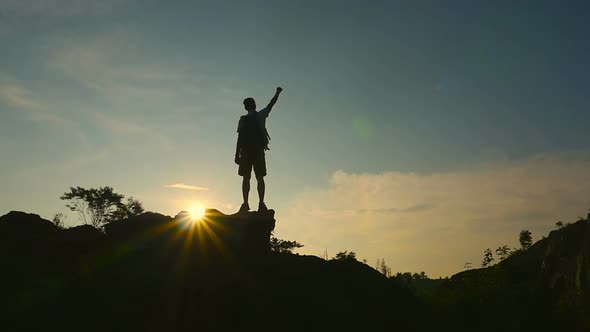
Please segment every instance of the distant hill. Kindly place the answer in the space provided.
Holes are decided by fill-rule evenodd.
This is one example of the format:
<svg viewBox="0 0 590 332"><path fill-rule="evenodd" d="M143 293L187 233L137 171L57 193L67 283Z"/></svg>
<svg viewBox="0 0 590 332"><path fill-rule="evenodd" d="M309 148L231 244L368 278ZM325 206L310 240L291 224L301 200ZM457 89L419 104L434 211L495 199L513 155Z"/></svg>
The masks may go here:
<svg viewBox="0 0 590 332"><path fill-rule="evenodd" d="M21 330L67 331L158 331L267 330L363 330L386 326L423 330L427 324L418 318L425 314L425 308L415 296L391 282L384 276L367 265L357 262L326 261L317 257L271 253L269 249L269 238L275 224L274 211L227 216L210 209L205 221L193 223L183 212L174 218L155 213L148 213L108 224L103 231L85 225L63 230L34 214L15 212L0 217L0 257L3 267L0 277L2 326L8 331Z"/></svg>
<svg viewBox="0 0 590 332"><path fill-rule="evenodd" d="M580 220L563 228L550 232L549 236L540 240L527 250L518 252L498 264L488 268L468 270L455 275L440 286L435 298L439 306L448 310L447 315L457 317L462 316L462 324L469 326L477 326L489 331L508 330L512 331L535 330L576 331L590 331L590 213L586 220Z"/></svg>

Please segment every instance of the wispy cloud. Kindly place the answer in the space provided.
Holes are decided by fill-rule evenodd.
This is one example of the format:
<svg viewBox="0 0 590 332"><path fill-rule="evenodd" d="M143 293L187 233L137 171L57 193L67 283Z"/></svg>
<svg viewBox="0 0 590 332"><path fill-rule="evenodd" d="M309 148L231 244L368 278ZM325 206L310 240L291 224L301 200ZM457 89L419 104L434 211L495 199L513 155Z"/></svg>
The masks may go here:
<svg viewBox="0 0 590 332"><path fill-rule="evenodd" d="M434 207L434 204L418 204L412 206L401 208L392 207L390 208L363 209L358 209L358 213L362 214L367 213L378 213L382 214L397 213L407 213L420 212L425 211Z"/></svg>
<svg viewBox="0 0 590 332"><path fill-rule="evenodd" d="M354 250L359 256L373 259L384 257L399 271L426 271L438 276L457 272L466 261L478 263L484 248L505 245L518 246L518 231L530 228L536 240L547 233L557 220L572 221L579 215L584 215L590 205L590 152L580 152L576 154L544 155L522 160L506 161L488 164L462 171L428 174L389 172L374 174L365 173L359 174L338 171L333 174L328 187L307 190L288 203L282 211L280 235L291 237L305 244L309 253L318 254L326 248L332 252L342 250Z"/></svg>
<svg viewBox="0 0 590 332"><path fill-rule="evenodd" d="M47 105L33 98L30 91L24 87L20 85L12 83L0 83L0 99L4 102L13 106L30 111L38 111L36 112L45 111L49 108Z"/></svg>
<svg viewBox="0 0 590 332"><path fill-rule="evenodd" d="M78 113L83 120L89 122L117 142L131 146L144 145L148 142L171 149L173 139L168 136L159 124L154 124L154 117L145 117L182 104L178 96L181 90L189 86L193 78L184 62L152 57L144 48L142 34L130 27L113 25L83 39L76 37L58 37L46 40L43 48L45 52L44 57L47 68L63 75L101 101L100 105L80 103L82 107Z"/></svg>
<svg viewBox="0 0 590 332"><path fill-rule="evenodd" d="M72 80L95 95L107 104L101 105L101 112L89 111L90 118L100 127L119 134L138 134L157 131L151 130L139 121L137 115L156 110L167 109L177 104L179 91L188 86L193 78L187 73L189 66L181 64L176 61L162 61L158 58L153 58L142 47L140 34L126 27L114 26L101 33L83 39L73 38L57 38L46 41L46 52L45 57L47 66Z"/></svg>
<svg viewBox="0 0 590 332"><path fill-rule="evenodd" d="M189 190L200 191L204 191L208 190L208 188L190 185L182 183L175 183L177 184L172 184L164 186L167 188L173 188Z"/></svg>
<svg viewBox="0 0 590 332"><path fill-rule="evenodd" d="M176 96L178 88L187 84L187 80L192 79L187 73L188 66L181 64L176 61L167 61L163 62L159 59L153 59L142 47L141 36L128 28L115 26L100 34L82 40L76 39L58 39L52 40L47 44L48 53L46 57L50 67L56 69L100 94L115 106L129 106L129 102L143 103L147 102L169 101Z"/></svg>
<svg viewBox="0 0 590 332"><path fill-rule="evenodd" d="M0 102L2 102L25 112L30 120L37 122L44 122L62 125L68 122L62 116L50 111L50 106L46 103L34 97L32 92L27 88L20 84L12 82L0 82Z"/></svg>
<svg viewBox="0 0 590 332"><path fill-rule="evenodd" d="M87 169L93 165L106 161L112 157L110 149L106 148L92 151L90 153L77 155L65 160L53 161L45 163L29 165L11 171L6 174L13 178L37 178L41 174L66 174L69 178L72 173Z"/></svg>
<svg viewBox="0 0 590 332"><path fill-rule="evenodd" d="M86 120L91 122L95 126L109 136L113 140L117 142L117 148L129 148L134 150L139 147L144 148L150 145L150 149L160 148L164 148L169 151L175 148L170 138L161 132L159 129L144 123L138 118L130 118L123 115L119 115L105 112L93 111L88 111L84 113Z"/></svg>
<svg viewBox="0 0 590 332"><path fill-rule="evenodd" d="M128 121L119 117L114 117L114 116L99 112L89 112L90 117L96 125L107 130L112 133L121 134L149 134L150 130L146 127L138 123L134 122ZM158 133L154 130L153 134L155 135Z"/></svg>

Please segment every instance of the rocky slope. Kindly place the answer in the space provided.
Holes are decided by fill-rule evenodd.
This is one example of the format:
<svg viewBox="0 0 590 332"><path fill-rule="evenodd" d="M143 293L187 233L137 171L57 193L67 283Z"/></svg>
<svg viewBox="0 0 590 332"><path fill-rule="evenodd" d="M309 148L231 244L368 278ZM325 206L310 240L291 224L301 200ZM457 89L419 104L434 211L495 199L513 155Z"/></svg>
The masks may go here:
<svg viewBox="0 0 590 332"><path fill-rule="evenodd" d="M421 330L425 324L415 317L424 314L424 308L417 299L368 266L357 262L326 261L316 257L271 253L268 246L270 234L275 225L274 212L227 216L211 209L204 221L194 223L181 214L174 218L150 212L106 225L103 233L88 225L61 230L36 215L12 212L0 218L0 260L3 266L0 278L2 326L14 330L83 331L141 330L158 331L254 329L260 330L321 329L339 330L364 329L392 325Z"/></svg>
<svg viewBox="0 0 590 332"><path fill-rule="evenodd" d="M326 261L317 257L272 253L269 249L269 237L275 226L274 211L227 216L210 209L204 221L192 222L184 212L173 218L153 212L111 223L102 231L86 225L63 230L34 214L12 212L0 218L0 291L2 295L0 314L1 330L92 331L139 330L160 331L253 329L260 330L370 330L381 329L421 331L443 330L468 331L590 331L590 222L586 219L552 232L529 249L518 253L490 268L464 271L443 282L434 293L419 298L365 264L354 261Z"/></svg>
<svg viewBox="0 0 590 332"><path fill-rule="evenodd" d="M549 236L540 240L527 250L519 252L491 268L469 270L455 275L441 287L436 298L442 306L454 312L448 315L463 315L465 324L477 324L486 321L490 331L499 328L506 330L544 330L549 329L590 331L590 213L587 219L583 219L565 227L551 232Z"/></svg>

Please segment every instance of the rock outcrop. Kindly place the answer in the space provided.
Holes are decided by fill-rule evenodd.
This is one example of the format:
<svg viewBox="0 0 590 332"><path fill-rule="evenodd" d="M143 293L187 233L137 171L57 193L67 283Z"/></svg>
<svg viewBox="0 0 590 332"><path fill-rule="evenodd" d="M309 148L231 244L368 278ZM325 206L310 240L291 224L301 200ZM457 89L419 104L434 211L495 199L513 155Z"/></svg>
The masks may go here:
<svg viewBox="0 0 590 332"><path fill-rule="evenodd" d="M37 214L28 213L17 211L12 211L3 216L0 216L0 235L6 240L13 235L18 235L19 238L26 234L27 239L20 239L22 240L33 239L39 237L44 237L56 234L57 232L57 228L50 221L43 219Z"/></svg>
<svg viewBox="0 0 590 332"><path fill-rule="evenodd" d="M263 212L252 212L241 214L226 215L215 209L208 209L202 218L194 219L186 212L181 212L173 218L155 213L147 213L127 219L109 223L105 227L106 235L113 241L130 241L135 249L159 246L163 243L175 242L174 238L181 239L183 243L190 243L191 248L205 250L211 254L228 255L242 257L251 256L255 257L266 254L270 251L269 245L271 233L275 228L274 209Z"/></svg>
<svg viewBox="0 0 590 332"><path fill-rule="evenodd" d="M426 313L416 297L392 283L383 275L366 265L355 261L327 261L317 257L274 253L269 251L269 237L275 225L274 211L241 215L224 215L215 210L208 210L204 220L190 220L184 212L174 217L150 213L111 223L102 232L87 225L61 230L37 216L13 212L0 218L0 239L12 239L0 243L0 260L3 265L0 282L2 326L4 330L89 331L147 330L151 331L290 330L365 330L388 325L382 318L390 319L397 327L421 330L422 322L416 317Z"/></svg>

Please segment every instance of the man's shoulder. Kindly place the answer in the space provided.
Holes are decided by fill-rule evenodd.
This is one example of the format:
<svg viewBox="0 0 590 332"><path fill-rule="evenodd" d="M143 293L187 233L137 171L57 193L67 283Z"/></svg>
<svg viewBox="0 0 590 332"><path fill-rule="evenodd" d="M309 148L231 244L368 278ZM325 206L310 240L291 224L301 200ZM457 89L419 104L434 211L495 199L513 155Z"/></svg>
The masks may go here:
<svg viewBox="0 0 590 332"><path fill-rule="evenodd" d="M239 132L241 128L242 128L246 118L246 115L242 115L242 117L241 115L238 122L238 126L237 131Z"/></svg>
<svg viewBox="0 0 590 332"><path fill-rule="evenodd" d="M263 108L262 110L258 111L258 115L262 117L268 117L270 111L271 110L267 107Z"/></svg>

